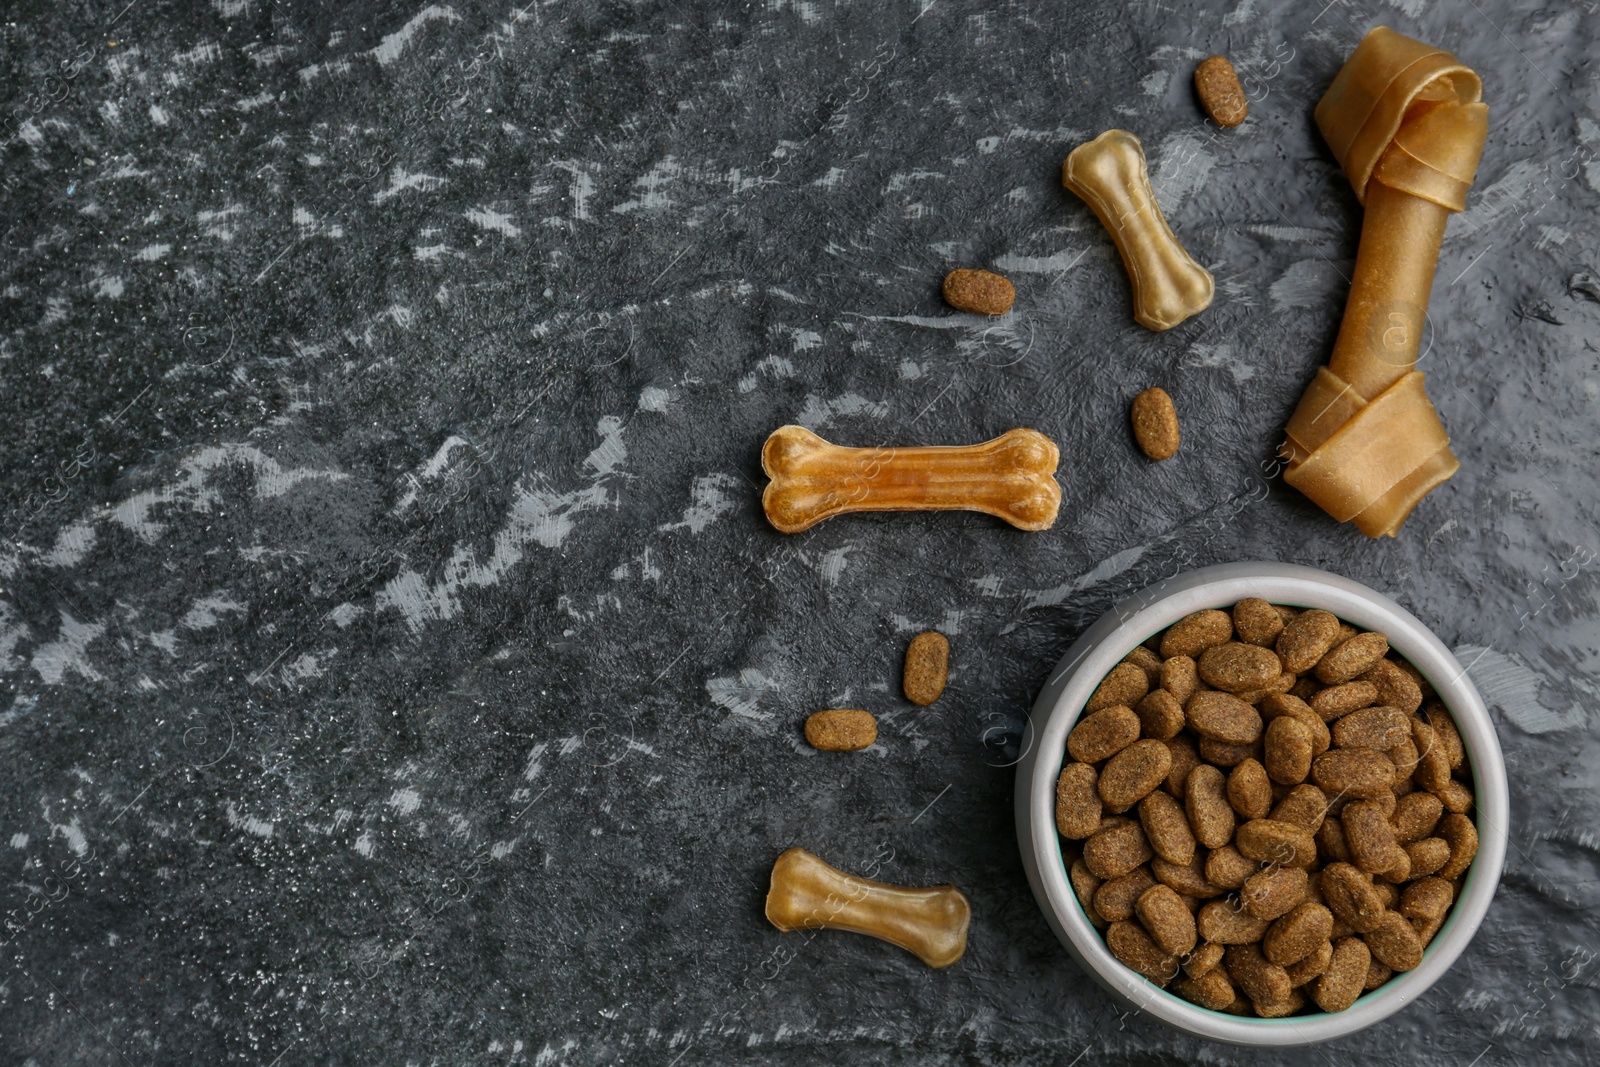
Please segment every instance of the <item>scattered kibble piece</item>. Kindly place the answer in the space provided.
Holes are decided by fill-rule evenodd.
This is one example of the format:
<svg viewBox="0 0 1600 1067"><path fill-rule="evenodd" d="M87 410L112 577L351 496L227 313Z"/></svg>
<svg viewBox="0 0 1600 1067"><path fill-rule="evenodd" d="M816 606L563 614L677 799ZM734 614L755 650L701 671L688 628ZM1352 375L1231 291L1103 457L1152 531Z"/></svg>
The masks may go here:
<svg viewBox="0 0 1600 1067"><path fill-rule="evenodd" d="M874 743L877 737L876 719L867 711L855 709L829 709L814 713L805 722L805 735L808 743L820 751L855 751L867 748Z"/></svg>
<svg viewBox="0 0 1600 1067"><path fill-rule="evenodd" d="M906 654L903 673L903 689L907 699L916 704L926 706L936 701L944 690L948 675L949 641L942 633L930 631L919 634L911 641Z"/></svg>
<svg viewBox="0 0 1600 1067"><path fill-rule="evenodd" d="M1208 115L1220 126L1236 127L1244 121L1248 113L1248 102L1234 67L1224 55L1214 55L1201 62L1194 72L1194 82L1197 94Z"/></svg>
<svg viewBox="0 0 1600 1067"><path fill-rule="evenodd" d="M1015 297L1014 287L1004 276L982 269L958 269L950 272L945 277L942 288L943 297L950 306L961 311L992 316L1004 315L1012 307Z"/></svg>
<svg viewBox="0 0 1600 1067"><path fill-rule="evenodd" d="M1151 387L1138 394L1131 404L1130 414L1134 435L1140 448L1148 458L1157 461L1168 459L1177 452L1180 446L1180 427L1174 404L1169 394L1161 387Z"/></svg>

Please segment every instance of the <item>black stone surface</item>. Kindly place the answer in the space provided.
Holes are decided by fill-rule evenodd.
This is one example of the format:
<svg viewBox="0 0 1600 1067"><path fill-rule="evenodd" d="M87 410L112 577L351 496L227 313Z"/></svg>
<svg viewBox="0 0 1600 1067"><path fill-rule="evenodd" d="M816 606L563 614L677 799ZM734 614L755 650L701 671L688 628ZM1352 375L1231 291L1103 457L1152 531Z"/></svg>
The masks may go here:
<svg viewBox="0 0 1600 1067"><path fill-rule="evenodd" d="M1438 629L1492 703L1511 771L1515 831L1500 895L1470 950L1428 995L1379 1027L1295 1058L1325 1063L1592 1063L1597 1034L1597 451L1600 98L1593 3L1132 3L701 4L166 2L19 3L3 16L0 314L0 912L0 1048L8 1064L1275 1063L1283 1056L1208 1046L1116 1009L1051 939L1025 884L1013 839L1009 759L1035 691L1072 638L1111 603L1177 568L1259 557L1318 565L1385 590ZM1493 126L1469 210L1449 224L1423 368L1463 466L1388 542L1337 525L1273 476L1280 428L1337 331L1360 211L1311 122L1311 107L1363 32L1382 23L1451 49L1482 73ZM966 443L1032 425L1060 442L1065 506L1053 531L1024 535L978 515L855 516L784 538L762 520L758 447L768 431L797 420L842 443ZM1112 125L1140 133L1171 225L1219 281L1213 308L1165 335L1132 324L1126 279L1098 222L1058 185L1065 152ZM760 913L771 860L792 844L896 882L959 884L976 909L967 958L937 974L891 946L841 934L779 936ZM1188 83L1195 62L1215 51L1234 58L1254 101L1247 124L1220 135L1204 124ZM899 657L911 633L932 626L954 642L951 690L925 711L898 696ZM1126 404L1151 383L1172 391L1184 419L1184 451L1154 466L1131 446ZM825 705L867 706L881 717L881 742L862 756L822 756L804 747L798 724ZM989 265L1017 282L1016 310L996 322L955 315L937 297L946 269Z"/></svg>

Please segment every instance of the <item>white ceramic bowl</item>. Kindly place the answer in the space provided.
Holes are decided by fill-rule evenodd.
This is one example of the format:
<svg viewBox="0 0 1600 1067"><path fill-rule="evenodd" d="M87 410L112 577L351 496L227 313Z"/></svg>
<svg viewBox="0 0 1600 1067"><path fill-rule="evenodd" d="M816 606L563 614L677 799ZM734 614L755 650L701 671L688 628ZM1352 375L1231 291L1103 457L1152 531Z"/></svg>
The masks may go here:
<svg viewBox="0 0 1600 1067"><path fill-rule="evenodd" d="M1409 1004L1433 984L1466 948L1488 909L1503 867L1508 829L1508 791L1503 757L1486 707L1463 667L1419 620L1390 599L1352 580L1304 567L1265 561L1215 566L1179 574L1124 601L1089 628L1067 652L1037 698L1018 765L1015 798L1017 828L1022 857L1032 888L1051 928L1072 955L1112 996L1177 1030L1211 1040L1244 1046L1287 1047L1328 1041L1371 1026ZM1054 821L1055 785L1063 760L1067 735L1088 698L1103 676L1139 643L1188 614L1206 608L1227 608L1245 597L1260 597L1275 603L1324 609L1360 628L1386 633L1391 646L1426 676L1457 723L1472 771L1480 846L1458 899L1417 969L1400 974L1341 1013L1318 1013L1279 1019L1245 1018L1205 1009L1164 991L1118 961L1087 919L1070 886Z"/></svg>

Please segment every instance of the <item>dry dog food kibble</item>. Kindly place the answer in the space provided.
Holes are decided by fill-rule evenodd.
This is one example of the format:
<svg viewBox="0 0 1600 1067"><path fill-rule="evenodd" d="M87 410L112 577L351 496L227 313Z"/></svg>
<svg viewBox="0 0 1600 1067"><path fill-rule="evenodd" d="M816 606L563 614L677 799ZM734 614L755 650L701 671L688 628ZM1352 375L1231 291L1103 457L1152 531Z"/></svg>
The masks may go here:
<svg viewBox="0 0 1600 1067"><path fill-rule="evenodd" d="M856 709L830 709L817 712L808 717L804 729L807 742L820 751L857 751L871 746L877 739L876 719L869 712Z"/></svg>
<svg viewBox="0 0 1600 1067"><path fill-rule="evenodd" d="M942 286L942 293L947 303L957 310L992 316L1004 315L1011 308L1015 298L1014 286L1003 276L982 269L958 269L947 273Z"/></svg>
<svg viewBox="0 0 1600 1067"><path fill-rule="evenodd" d="M1265 1018L1344 1009L1400 972L1415 969L1445 920L1478 849L1470 768L1460 731L1418 672L1390 649L1386 635L1356 629L1321 609L1294 610L1252 597L1224 610L1196 611L1138 647L1101 680L1067 739L1069 756L1058 779L1056 819L1061 836L1083 844L1067 857L1073 892L1117 959L1175 995L1213 1010Z"/></svg>
<svg viewBox="0 0 1600 1067"><path fill-rule="evenodd" d="M1178 451L1181 439L1179 422L1172 399L1166 391L1158 387L1151 387L1138 394L1131 403L1130 419L1137 444L1148 458L1158 461L1168 459Z"/></svg>
<svg viewBox="0 0 1600 1067"><path fill-rule="evenodd" d="M1215 55L1204 60L1197 67L1194 74L1195 89L1206 112L1219 126L1232 127L1240 125L1248 115L1248 101L1234 67L1225 56Z"/></svg>
<svg viewBox="0 0 1600 1067"><path fill-rule="evenodd" d="M949 642L943 634L931 631L919 634L911 641L906 654L903 672L903 690L908 700L919 705L926 706L937 700L944 690L948 676Z"/></svg>

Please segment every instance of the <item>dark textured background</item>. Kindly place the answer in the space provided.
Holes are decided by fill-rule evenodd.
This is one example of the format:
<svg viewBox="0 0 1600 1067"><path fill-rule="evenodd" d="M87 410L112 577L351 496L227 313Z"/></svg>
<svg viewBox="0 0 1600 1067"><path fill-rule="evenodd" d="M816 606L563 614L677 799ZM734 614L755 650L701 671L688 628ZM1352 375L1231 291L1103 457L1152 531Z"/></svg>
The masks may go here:
<svg viewBox="0 0 1600 1067"><path fill-rule="evenodd" d="M1600 405L1600 103L1595 4L1350 2L1328 4L988 3L312 3L270 0L34 2L10 5L3 30L0 333L0 897L0 1058L28 1064L1270 1063L1279 1057L1204 1045L1117 1010L1051 939L1026 886L1013 841L1009 760L1035 691L1070 640L1111 603L1180 567L1259 557L1323 566L1387 591L1438 629L1492 702L1512 773L1514 837L1501 892L1470 951L1427 997L1376 1029L1295 1058L1325 1064L1582 1062L1600 1040L1597 988L1597 409ZM1389 542L1335 524L1272 476L1281 426L1337 331L1360 213L1310 120L1311 107L1365 29L1383 22L1453 50L1482 73L1493 126L1475 190L1444 243L1424 370L1463 467ZM855 516L786 539L762 520L758 447L771 428L794 420L843 443L966 443L1032 425L1062 445L1063 515L1051 532L1023 535L979 515ZM1171 225L1219 283L1213 308L1165 335L1137 328L1112 244L1057 177L1069 149L1112 125L1140 133ZM896 882L959 884L975 905L969 954L946 973L863 937L778 935L760 914L770 862L794 844ZM1188 82L1198 59L1230 53L1254 99L1248 124L1221 134L1204 124ZM1184 419L1184 451L1152 466L1131 446L1126 403L1151 383L1172 391ZM826 705L863 705L881 716L881 742L863 756L822 756L803 746L799 722ZM1016 310L994 322L950 313L937 283L953 265L992 265L1017 282ZM931 626L953 638L952 687L926 711L897 694L904 641Z"/></svg>

